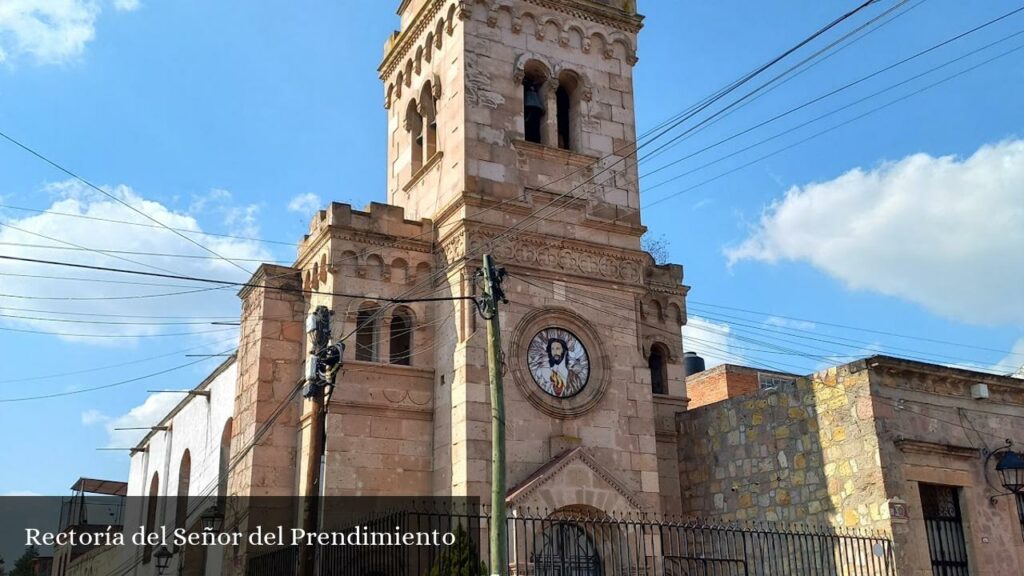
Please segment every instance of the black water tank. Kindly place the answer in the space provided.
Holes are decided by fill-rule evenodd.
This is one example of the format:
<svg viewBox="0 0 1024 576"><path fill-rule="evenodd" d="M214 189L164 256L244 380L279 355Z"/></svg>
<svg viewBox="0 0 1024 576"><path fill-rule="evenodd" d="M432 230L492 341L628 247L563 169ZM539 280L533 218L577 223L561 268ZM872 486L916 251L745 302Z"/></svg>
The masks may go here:
<svg viewBox="0 0 1024 576"><path fill-rule="evenodd" d="M686 377L705 371L705 362L703 358L697 355L697 352L684 352L683 365L684 375Z"/></svg>

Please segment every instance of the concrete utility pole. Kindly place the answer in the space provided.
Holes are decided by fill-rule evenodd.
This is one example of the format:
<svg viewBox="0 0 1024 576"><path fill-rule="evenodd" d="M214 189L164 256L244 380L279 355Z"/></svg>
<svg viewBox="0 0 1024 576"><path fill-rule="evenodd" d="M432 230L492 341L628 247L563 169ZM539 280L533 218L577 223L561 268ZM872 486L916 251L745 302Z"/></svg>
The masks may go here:
<svg viewBox="0 0 1024 576"><path fill-rule="evenodd" d="M500 302L507 303L501 285L505 271L495 269L492 257L488 254L483 256L483 276L485 297L481 303L481 312L487 322L487 332L488 344L487 351L492 422L492 466L491 489L491 515L489 527L490 561L490 573L496 576L504 573L508 565L506 513L505 416L502 375L503 362L498 304Z"/></svg>

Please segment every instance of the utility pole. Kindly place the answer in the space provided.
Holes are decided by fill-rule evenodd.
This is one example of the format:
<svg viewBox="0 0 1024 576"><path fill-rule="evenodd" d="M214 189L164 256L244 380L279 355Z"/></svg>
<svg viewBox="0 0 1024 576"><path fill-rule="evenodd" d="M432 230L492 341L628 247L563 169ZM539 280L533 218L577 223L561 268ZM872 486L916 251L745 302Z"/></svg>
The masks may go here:
<svg viewBox="0 0 1024 576"><path fill-rule="evenodd" d="M307 316L305 327L310 340L310 352L307 358L302 396L314 402L310 434L311 445L303 521L303 530L320 532L322 528L324 487L323 483L326 440L326 422L327 410L337 374L343 366L344 343L331 343L331 312L326 306L319 306ZM299 573L305 576L313 576L315 560L311 547L303 547L299 560Z"/></svg>
<svg viewBox="0 0 1024 576"><path fill-rule="evenodd" d="M497 576L504 573L508 565L506 511L505 417L502 376L504 361L502 351L498 303L507 303L501 287L505 274L504 269L495 269L493 259L489 254L484 254L483 262L484 297L480 303L480 311L487 323L487 349L492 425L491 517L489 526L490 562L490 573Z"/></svg>

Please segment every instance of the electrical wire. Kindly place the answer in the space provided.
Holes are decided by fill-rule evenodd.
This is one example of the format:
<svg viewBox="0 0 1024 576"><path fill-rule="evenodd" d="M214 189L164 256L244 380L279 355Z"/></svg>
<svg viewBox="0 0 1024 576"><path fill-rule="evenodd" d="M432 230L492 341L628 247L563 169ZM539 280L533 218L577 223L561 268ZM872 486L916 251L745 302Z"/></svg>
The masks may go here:
<svg viewBox="0 0 1024 576"><path fill-rule="evenodd" d="M210 357L205 357L162 370L144 375L103 385L62 392L30 396L0 398L0 404L5 404L72 396L117 387L144 380L176 371L210 360ZM223 352L225 353L230 352L230 349Z"/></svg>
<svg viewBox="0 0 1024 576"><path fill-rule="evenodd" d="M190 237L170 227L164 223L132 205L128 202L94 184L27 145L0 130L0 136L4 139L90 188L119 203L158 225L237 268L247 274L251 274L252 272L220 254L214 250Z"/></svg>

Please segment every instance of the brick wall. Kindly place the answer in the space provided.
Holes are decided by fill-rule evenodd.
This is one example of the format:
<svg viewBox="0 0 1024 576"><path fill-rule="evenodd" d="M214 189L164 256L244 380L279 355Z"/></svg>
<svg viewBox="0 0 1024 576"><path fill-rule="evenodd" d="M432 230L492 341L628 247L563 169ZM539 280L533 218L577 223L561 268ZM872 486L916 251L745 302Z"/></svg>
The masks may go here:
<svg viewBox="0 0 1024 576"><path fill-rule="evenodd" d="M687 394L690 399L689 405L691 409L757 392L760 388L758 374L764 374L792 378L792 375L773 372L762 371L752 368L728 364L724 364L690 376L686 378L686 384Z"/></svg>

